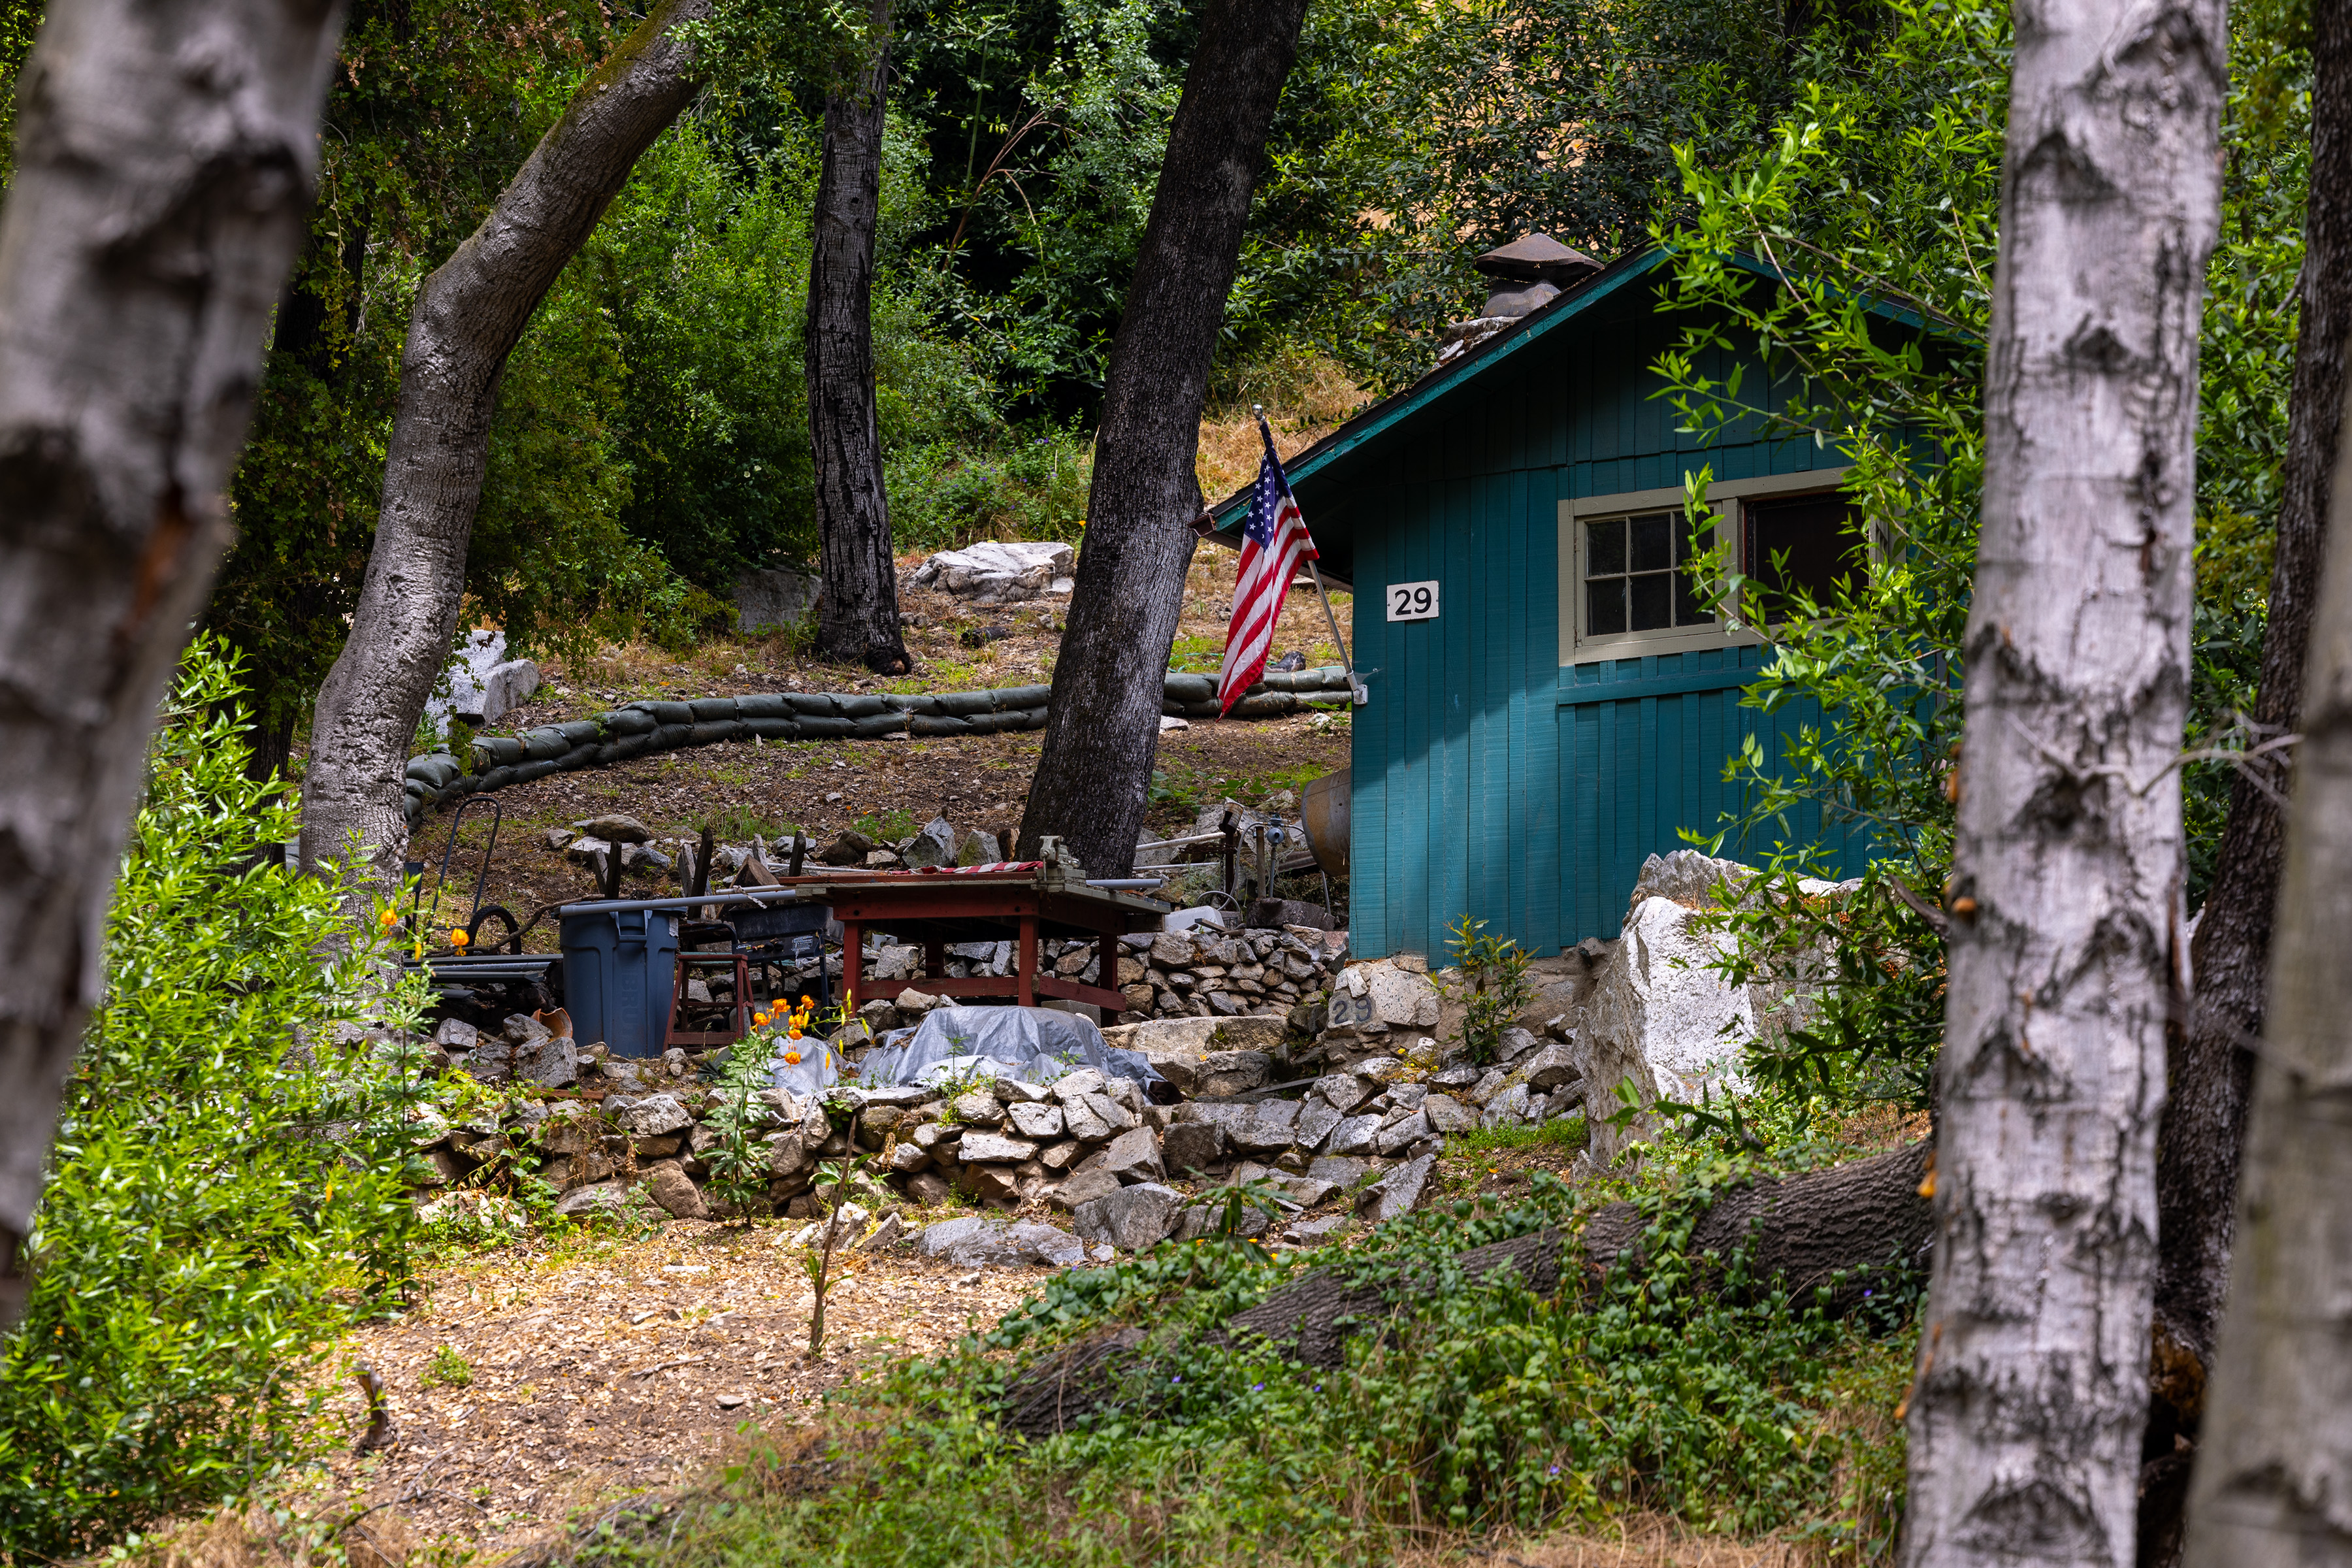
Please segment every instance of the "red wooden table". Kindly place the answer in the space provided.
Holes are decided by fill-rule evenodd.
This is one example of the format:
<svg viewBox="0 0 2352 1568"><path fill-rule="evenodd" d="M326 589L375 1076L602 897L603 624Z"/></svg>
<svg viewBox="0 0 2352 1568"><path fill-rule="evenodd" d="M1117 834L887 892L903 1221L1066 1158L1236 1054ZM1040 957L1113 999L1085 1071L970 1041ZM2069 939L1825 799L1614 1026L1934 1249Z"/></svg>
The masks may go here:
<svg viewBox="0 0 2352 1568"><path fill-rule="evenodd" d="M1171 905L1128 891L1093 888L1053 865L1028 864L996 869L925 872L835 873L785 879L788 885L807 888L809 900L828 904L844 930L842 946L845 996L853 1009L863 997L863 938L871 928L924 948L926 972L919 985L929 994L950 996L1011 996L1025 1006L1049 997L1092 1004L1113 1015L1128 1007L1118 987L1118 936L1157 928ZM1007 941L1016 943L1016 961L1010 974L950 977L945 973L948 943ZM1040 937L1092 939L1096 946L1096 984L1038 972Z"/></svg>

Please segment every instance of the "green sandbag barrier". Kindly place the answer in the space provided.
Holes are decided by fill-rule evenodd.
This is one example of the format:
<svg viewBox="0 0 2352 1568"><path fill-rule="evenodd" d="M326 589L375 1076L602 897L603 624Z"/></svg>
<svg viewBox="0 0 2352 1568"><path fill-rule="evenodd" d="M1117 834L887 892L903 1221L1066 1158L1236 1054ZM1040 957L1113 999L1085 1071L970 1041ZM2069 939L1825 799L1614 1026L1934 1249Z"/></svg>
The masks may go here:
<svg viewBox="0 0 2352 1568"><path fill-rule="evenodd" d="M608 765L652 753L757 738L772 741L878 738L900 732L924 738L1043 729L1050 689L1043 685L944 694L887 695L794 692L685 700L640 700L588 719L533 729L514 736L477 737L464 763L445 751L413 757L405 769L405 812L411 826L430 807L565 771ZM1272 673L1249 689L1230 716L1242 719L1275 718L1348 700L1349 686L1343 667ZM1215 718L1218 707L1213 676L1171 673L1165 678L1162 712L1190 718Z"/></svg>

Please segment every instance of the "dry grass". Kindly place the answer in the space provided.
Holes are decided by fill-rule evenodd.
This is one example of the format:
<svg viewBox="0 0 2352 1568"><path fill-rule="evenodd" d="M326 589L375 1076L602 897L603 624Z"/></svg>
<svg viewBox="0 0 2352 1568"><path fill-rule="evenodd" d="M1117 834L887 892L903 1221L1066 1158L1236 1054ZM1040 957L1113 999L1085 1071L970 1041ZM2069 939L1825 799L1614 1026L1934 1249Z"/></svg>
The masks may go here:
<svg viewBox="0 0 2352 1568"><path fill-rule="evenodd" d="M1553 1532L1506 1545L1470 1549L1452 1556L1454 1563L1466 1560L1517 1568L1810 1568L1818 1560L1810 1544L1770 1537L1748 1541L1696 1532L1677 1521L1661 1515L1628 1514L1599 1525Z"/></svg>
<svg viewBox="0 0 2352 1568"><path fill-rule="evenodd" d="M1213 505L1256 478L1263 447L1249 406L1255 402L1265 405L1279 455L1286 461L1346 421L1364 405L1368 397L1337 362L1313 354L1242 369L1230 385L1219 387L1220 402L1202 421L1196 470L1204 498Z"/></svg>

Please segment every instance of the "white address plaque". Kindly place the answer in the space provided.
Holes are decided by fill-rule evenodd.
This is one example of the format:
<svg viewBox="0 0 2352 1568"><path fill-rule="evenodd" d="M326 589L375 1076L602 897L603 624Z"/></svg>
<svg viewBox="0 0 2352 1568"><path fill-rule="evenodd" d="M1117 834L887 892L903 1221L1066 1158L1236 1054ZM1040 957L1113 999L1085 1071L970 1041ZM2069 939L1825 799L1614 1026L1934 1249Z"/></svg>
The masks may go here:
<svg viewBox="0 0 2352 1568"><path fill-rule="evenodd" d="M1433 619L1440 616L1439 583L1436 579L1420 582L1391 584L1385 588L1386 619L1392 622Z"/></svg>

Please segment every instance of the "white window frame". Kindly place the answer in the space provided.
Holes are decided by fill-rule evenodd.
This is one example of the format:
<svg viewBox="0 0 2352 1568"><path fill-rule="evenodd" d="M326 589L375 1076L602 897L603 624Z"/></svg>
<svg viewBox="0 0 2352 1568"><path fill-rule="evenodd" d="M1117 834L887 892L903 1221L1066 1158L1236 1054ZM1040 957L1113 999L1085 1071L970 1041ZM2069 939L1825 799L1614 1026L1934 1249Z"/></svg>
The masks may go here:
<svg viewBox="0 0 2352 1568"><path fill-rule="evenodd" d="M1584 556L1580 523L1593 520L1667 510L1681 511L1686 497L1684 488L1673 487L1561 500L1559 504L1559 663L1563 666L1599 659L1756 645L1763 640L1755 631L1717 618L1707 626L1587 635ZM1723 542L1726 528L1736 544L1741 521L1737 503L1749 498L1831 491L1838 488L1849 469L1841 468L1746 479L1709 481L1708 498L1715 519L1713 544Z"/></svg>

